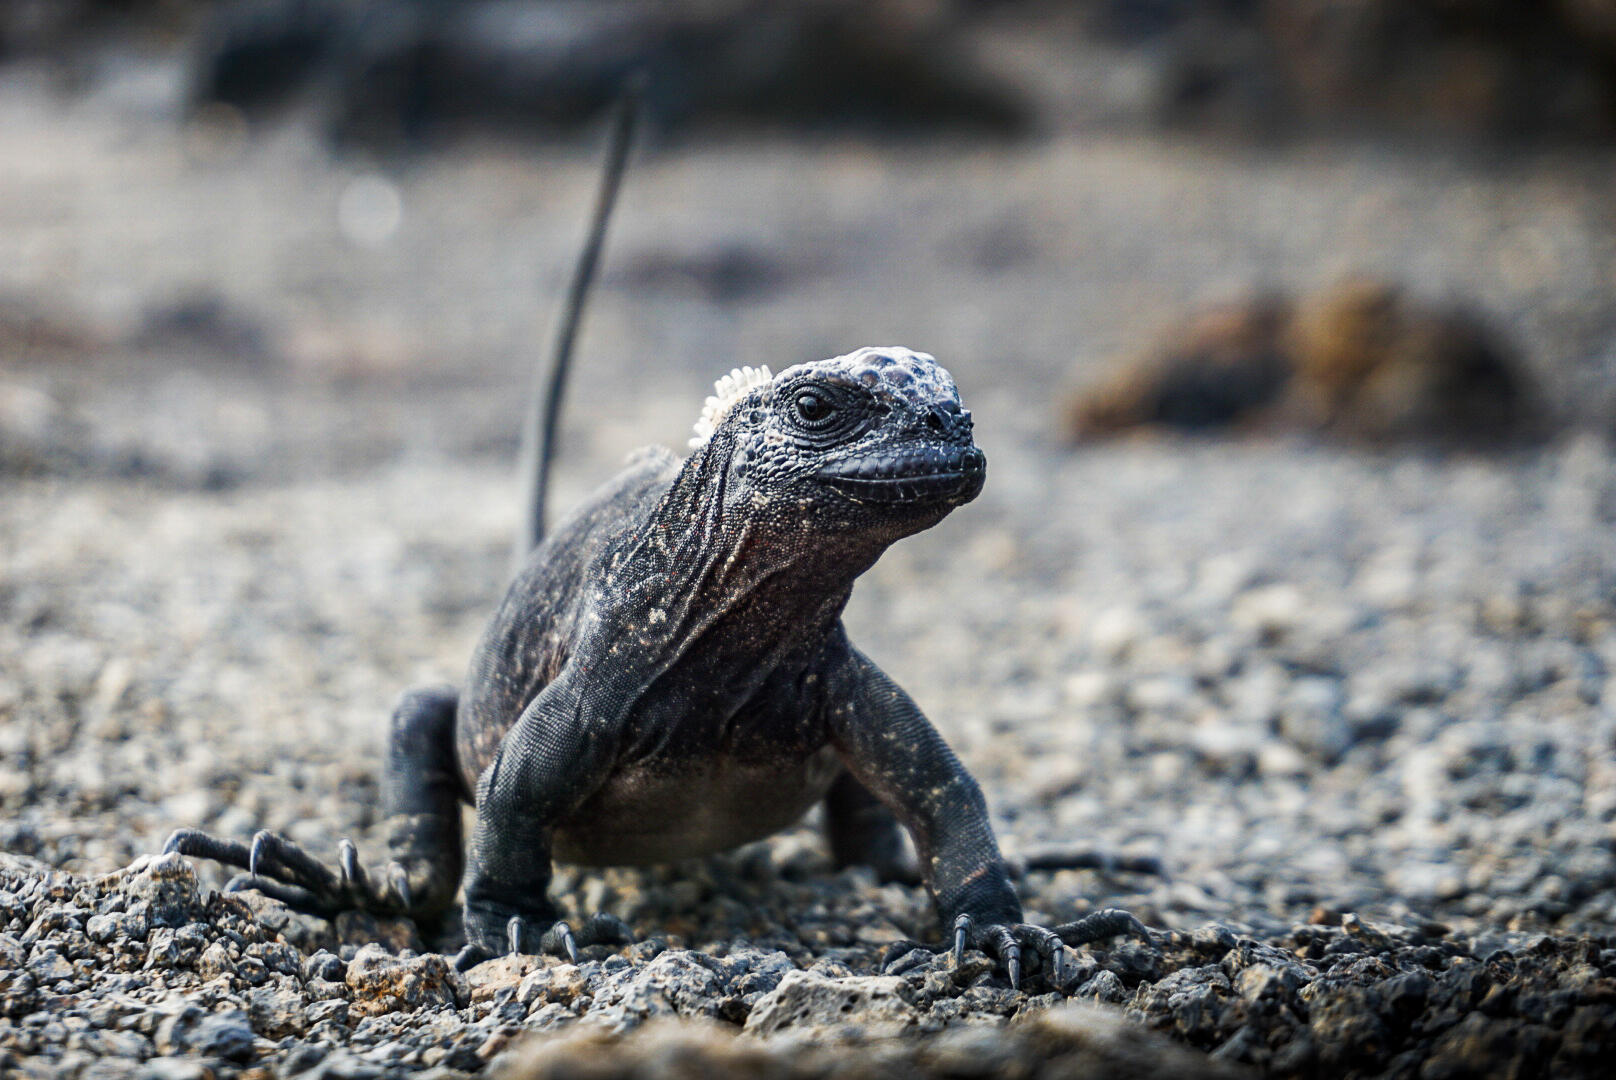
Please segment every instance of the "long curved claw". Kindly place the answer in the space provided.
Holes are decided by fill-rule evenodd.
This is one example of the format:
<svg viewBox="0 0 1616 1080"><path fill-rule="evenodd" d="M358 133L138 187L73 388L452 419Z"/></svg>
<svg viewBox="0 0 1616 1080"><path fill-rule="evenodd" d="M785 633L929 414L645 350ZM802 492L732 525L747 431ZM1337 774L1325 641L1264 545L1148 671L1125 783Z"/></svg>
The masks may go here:
<svg viewBox="0 0 1616 1080"><path fill-rule="evenodd" d="M563 920L555 923L540 940L540 951L559 956L565 955L570 962L576 964L578 960L578 947L576 938L569 924Z"/></svg>
<svg viewBox="0 0 1616 1080"><path fill-rule="evenodd" d="M414 908L413 890L409 882L407 871L401 863L394 861L388 864L386 871L388 886L391 893L397 900L402 910L408 912Z"/></svg>
<svg viewBox="0 0 1616 1080"><path fill-rule="evenodd" d="M1011 933L1009 926L994 926L994 951L1000 960L1004 960L1005 974L1010 980L1010 989L1021 989L1021 945L1016 943L1015 934Z"/></svg>
<svg viewBox="0 0 1616 1080"><path fill-rule="evenodd" d="M1056 987L1063 987L1067 984L1069 972L1065 946L1058 936L1051 930L1032 924L1020 924L1011 929L1024 946L1032 949L1039 959L1049 982Z"/></svg>
<svg viewBox="0 0 1616 1080"><path fill-rule="evenodd" d="M471 963L506 955L524 955L542 952L542 946L536 946L540 927L550 926L559 915L548 903L527 907L486 904L468 901L463 910L463 927L468 947L475 947L479 959L468 959Z"/></svg>
<svg viewBox="0 0 1616 1080"><path fill-rule="evenodd" d="M342 898L341 877L303 850L299 845L278 834L268 830L262 830L254 836L251 848L251 873L262 874L300 886L322 896L327 896L335 900Z"/></svg>
<svg viewBox="0 0 1616 1080"><path fill-rule="evenodd" d="M974 921L968 914L962 913L955 918L953 929L954 933L952 952L952 961L957 967L963 960L964 952L973 929Z"/></svg>
<svg viewBox="0 0 1616 1080"><path fill-rule="evenodd" d="M523 941L526 930L526 921L521 915L512 915L506 923L506 934L507 954L512 955L518 955L522 953Z"/></svg>
<svg viewBox="0 0 1616 1080"><path fill-rule="evenodd" d="M1048 960L1051 976L1051 980L1055 986L1064 989L1071 983L1073 975L1073 962L1069 954L1069 950L1057 937Z"/></svg>
<svg viewBox="0 0 1616 1080"><path fill-rule="evenodd" d="M1148 928L1135 916L1123 909L1108 908L1093 912L1074 922L1055 927L1053 931L1066 945L1077 946L1121 934L1132 934L1154 947L1157 943Z"/></svg>
<svg viewBox="0 0 1616 1080"><path fill-rule="evenodd" d="M264 864L267 858L269 844L273 834L267 830L261 830L255 834L251 843L248 865L249 873L255 877L261 876Z"/></svg>
<svg viewBox="0 0 1616 1080"><path fill-rule="evenodd" d="M373 895L368 877L359 859L357 848L350 838L343 838L339 845L339 875L341 888L347 894L369 898Z"/></svg>

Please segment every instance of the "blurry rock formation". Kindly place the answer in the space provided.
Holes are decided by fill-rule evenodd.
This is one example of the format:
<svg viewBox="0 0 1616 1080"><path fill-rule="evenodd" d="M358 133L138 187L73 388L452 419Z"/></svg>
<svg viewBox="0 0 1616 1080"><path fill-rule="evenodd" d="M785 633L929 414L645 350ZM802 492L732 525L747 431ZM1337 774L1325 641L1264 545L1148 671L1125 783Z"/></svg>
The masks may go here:
<svg viewBox="0 0 1616 1080"><path fill-rule="evenodd" d="M1072 401L1068 426L1073 437L1084 438L1108 434L1148 424L1190 430L1238 424L1279 400L1293 369L1281 339L1289 314L1289 305L1273 297L1219 307L1197 316L1168 335L1156 348L1122 363L1099 385Z"/></svg>
<svg viewBox="0 0 1616 1080"><path fill-rule="evenodd" d="M254 116L291 99L313 96L335 141L390 146L473 125L524 134L587 122L615 98L632 72L648 76L647 111L663 130L722 123L955 127L991 132L1013 132L1027 119L1014 94L972 66L951 4L894 0L714 0L674 3L651 0L381 0L244 0L219 7L204 29L193 67L196 103L225 103Z"/></svg>
<svg viewBox="0 0 1616 1080"><path fill-rule="evenodd" d="M1086 1002L1071 1002L1041 1013L1026 1012L1007 1025L955 1025L931 1039L900 1039L886 1036L861 1013L824 1020L798 1016L798 1027L813 1033L784 1039L739 1038L722 1024L658 1017L626 1038L581 1028L558 1039L528 1036L513 1043L495 1067L508 1080L554 1080L582 1076L605 1080L652 1076L700 1076L723 1080L772 1076L784 1080L863 1080L870 1077L899 1076L916 1078L1002 1075L1037 1078L1081 1076L1101 1080L1167 1075L1193 1080L1246 1076L1241 1066L1190 1053L1141 1026L1126 1022L1118 1011Z"/></svg>
<svg viewBox="0 0 1616 1080"><path fill-rule="evenodd" d="M795 283L827 274L826 260L813 254L777 252L739 242L720 242L689 250L666 248L630 254L622 258L622 268L607 275L610 281L646 294L694 297L714 303L735 303L772 298Z"/></svg>
<svg viewBox="0 0 1616 1080"><path fill-rule="evenodd" d="M1541 434L1542 418L1536 392L1515 349L1470 311L1420 303L1392 284L1369 278L1356 278L1294 300L1270 296L1214 308L1169 331L1157 344L1119 363L1106 379L1072 397L1067 410L1067 433L1074 441L1102 437L1133 428L1303 430L1369 442L1423 440L1483 447L1512 444Z"/></svg>
<svg viewBox="0 0 1616 1080"><path fill-rule="evenodd" d="M1334 129L1355 127L1533 138L1546 135L1607 137L1616 131L1616 3L1607 0L1169 0L1088 0L1084 6L1085 32L1154 59L1160 119L1172 123L1281 131L1294 127Z"/></svg>
<svg viewBox="0 0 1616 1080"><path fill-rule="evenodd" d="M186 34L194 25L207 0L5 0L0 5L0 60L24 56L61 56L80 44L132 32L170 36Z"/></svg>
<svg viewBox="0 0 1616 1080"><path fill-rule="evenodd" d="M1297 377L1294 387L1305 422L1315 421L1343 435L1373 439L1431 437L1482 442L1517 439L1532 432L1535 396L1514 348L1475 315L1462 309L1430 307L1413 301L1391 285L1371 280L1356 280L1300 300L1289 328L1289 347Z"/></svg>
<svg viewBox="0 0 1616 1080"><path fill-rule="evenodd" d="M295 100L316 107L339 143L393 146L470 127L529 135L585 122L615 96L628 70L651 72L650 114L663 130L719 125L875 125L885 132L937 127L1004 134L1044 125L1158 125L1274 137L1299 132L1384 131L1469 137L1608 139L1616 133L1616 0L216 0L8 0L0 6L0 57L41 56L72 66L76 47L122 37L191 39L194 104L226 104L255 116Z"/></svg>

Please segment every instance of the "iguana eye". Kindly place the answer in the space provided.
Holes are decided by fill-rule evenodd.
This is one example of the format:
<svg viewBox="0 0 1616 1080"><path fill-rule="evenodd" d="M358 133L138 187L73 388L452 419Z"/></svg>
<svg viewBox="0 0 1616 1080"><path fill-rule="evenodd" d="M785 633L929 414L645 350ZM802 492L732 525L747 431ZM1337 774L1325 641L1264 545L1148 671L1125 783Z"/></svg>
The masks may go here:
<svg viewBox="0 0 1616 1080"><path fill-rule="evenodd" d="M812 425L823 423L833 415L835 408L827 398L812 390L806 390L798 393L794 400L794 408L798 419L805 424Z"/></svg>

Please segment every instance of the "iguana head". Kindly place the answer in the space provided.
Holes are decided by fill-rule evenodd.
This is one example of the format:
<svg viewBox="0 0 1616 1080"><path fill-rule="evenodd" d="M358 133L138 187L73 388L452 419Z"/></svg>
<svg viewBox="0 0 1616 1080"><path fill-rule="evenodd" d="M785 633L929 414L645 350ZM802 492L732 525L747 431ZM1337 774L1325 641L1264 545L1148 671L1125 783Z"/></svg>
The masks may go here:
<svg viewBox="0 0 1616 1080"><path fill-rule="evenodd" d="M856 526L883 523L908 533L926 527L979 494L985 478L985 455L973 444L971 414L962 408L953 378L931 356L900 347L867 347L841 357L797 365L772 376L767 369L742 368L720 380L698 424L691 446L729 455L730 474L740 481L756 505L771 503L810 511L816 520Z"/></svg>

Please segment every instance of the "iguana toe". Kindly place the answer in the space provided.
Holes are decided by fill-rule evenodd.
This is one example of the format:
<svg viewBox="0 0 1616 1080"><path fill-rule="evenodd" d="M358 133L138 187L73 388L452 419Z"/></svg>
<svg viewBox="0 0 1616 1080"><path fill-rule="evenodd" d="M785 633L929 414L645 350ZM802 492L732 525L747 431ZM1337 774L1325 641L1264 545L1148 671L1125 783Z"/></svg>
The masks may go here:
<svg viewBox="0 0 1616 1080"><path fill-rule="evenodd" d="M1150 930L1136 917L1126 910L1113 908L1105 908L1094 912L1076 921L1053 928L1053 933L1068 945L1076 946L1123 934L1132 934L1153 947L1159 947Z"/></svg>
<svg viewBox="0 0 1616 1080"><path fill-rule="evenodd" d="M223 891L229 893L251 890L278 901L298 911L320 914L327 914L331 908L313 893L298 886L282 883L269 878L248 873L234 875L225 885Z"/></svg>
<svg viewBox="0 0 1616 1080"><path fill-rule="evenodd" d="M414 893L409 881L407 869L400 863L395 861L388 863L386 873L389 888L402 910L408 911L414 909Z"/></svg>
<svg viewBox="0 0 1616 1080"><path fill-rule="evenodd" d="M489 959L495 958L493 951L482 945L473 943L468 943L455 954L451 961L451 966L458 972L464 972Z"/></svg>
<svg viewBox="0 0 1616 1080"><path fill-rule="evenodd" d="M342 890L350 894L364 896L370 895L370 883L359 860L357 848L351 839L345 837L339 844L339 873Z"/></svg>
<svg viewBox="0 0 1616 1080"><path fill-rule="evenodd" d="M598 912L584 922L577 935L579 946L587 947L593 945L624 945L633 944L637 939L631 928L620 918L609 912Z"/></svg>
<svg viewBox="0 0 1616 1080"><path fill-rule="evenodd" d="M559 956L564 956L572 963L577 963L579 957L576 939L571 927L566 921L557 921L544 935L540 941L540 951Z"/></svg>

